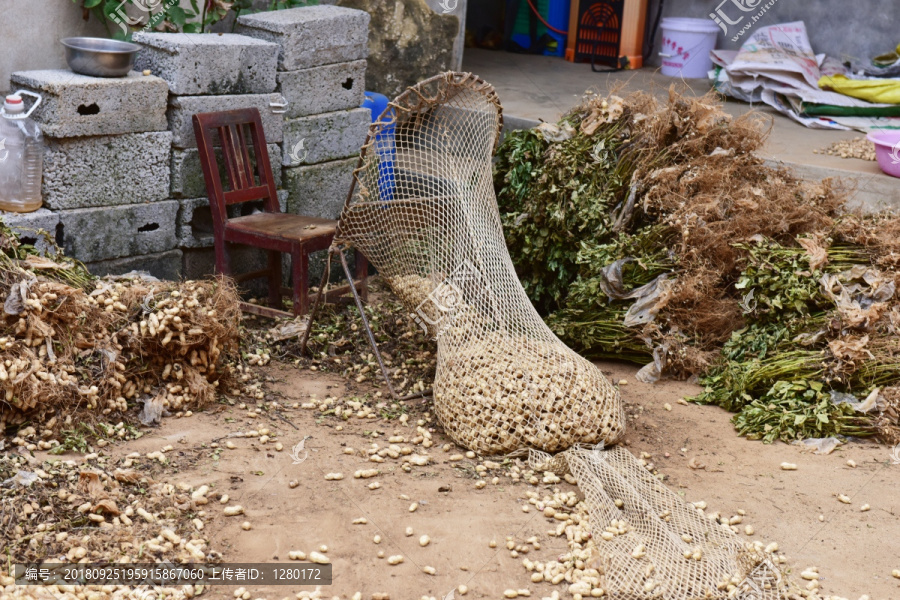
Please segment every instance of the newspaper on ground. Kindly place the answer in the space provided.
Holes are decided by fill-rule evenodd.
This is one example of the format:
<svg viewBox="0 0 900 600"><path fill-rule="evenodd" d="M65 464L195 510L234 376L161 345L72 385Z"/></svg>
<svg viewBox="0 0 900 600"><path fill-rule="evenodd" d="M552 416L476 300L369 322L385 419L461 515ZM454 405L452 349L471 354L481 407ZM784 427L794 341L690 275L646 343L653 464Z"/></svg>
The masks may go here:
<svg viewBox="0 0 900 600"><path fill-rule="evenodd" d="M715 67L709 74L715 88L721 93L749 102L762 102L807 127L838 130L857 129L862 131L900 127L900 118L836 115L823 116L807 114L807 105L822 105L851 108L867 108L886 107L890 105L872 103L835 92L819 89L818 82L821 77L847 73L847 69L835 58L815 54L809 41L805 25L801 20L760 28L737 51L715 50L710 53Z"/></svg>

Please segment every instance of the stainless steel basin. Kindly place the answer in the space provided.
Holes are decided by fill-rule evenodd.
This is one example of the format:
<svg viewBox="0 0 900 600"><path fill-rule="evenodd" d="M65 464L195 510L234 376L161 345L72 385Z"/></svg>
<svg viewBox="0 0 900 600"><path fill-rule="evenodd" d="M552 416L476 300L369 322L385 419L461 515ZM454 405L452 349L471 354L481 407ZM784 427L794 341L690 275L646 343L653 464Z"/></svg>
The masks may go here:
<svg viewBox="0 0 900 600"><path fill-rule="evenodd" d="M100 77L125 77L133 67L135 54L141 47L137 44L109 39L88 37L72 37L60 40L66 49L66 60L71 70L81 74Z"/></svg>

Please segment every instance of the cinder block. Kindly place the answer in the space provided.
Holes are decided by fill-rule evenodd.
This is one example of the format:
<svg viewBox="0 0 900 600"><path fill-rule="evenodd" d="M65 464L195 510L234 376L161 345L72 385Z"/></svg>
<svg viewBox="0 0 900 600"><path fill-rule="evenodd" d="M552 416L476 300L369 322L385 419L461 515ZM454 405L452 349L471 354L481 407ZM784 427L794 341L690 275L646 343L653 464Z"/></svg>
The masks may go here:
<svg viewBox="0 0 900 600"><path fill-rule="evenodd" d="M171 96L167 113L168 128L173 134L173 146L180 148L197 148L197 143L193 128L192 117L195 113L215 112L248 108L257 108L260 112L266 143L277 143L283 140L283 114L273 112L271 105L280 101L281 94L240 94L238 95L204 96Z"/></svg>
<svg viewBox="0 0 900 600"><path fill-rule="evenodd" d="M277 43L280 47L278 58L278 70L290 71L328 64L352 61L366 58L368 53L368 29L371 15L364 11L334 6L321 5L275 11L263 12L242 16L238 19L236 32Z"/></svg>
<svg viewBox="0 0 900 600"><path fill-rule="evenodd" d="M213 248L195 248L183 250L183 267L182 272L185 279L203 279L215 275L215 254ZM233 274L237 274L265 269L269 263L266 251L256 248L234 244L227 244L228 252ZM244 281L240 286L243 295L265 296L267 291L267 282L266 278Z"/></svg>
<svg viewBox="0 0 900 600"><path fill-rule="evenodd" d="M146 132L111 136L95 136L44 140L46 144L43 162L43 177L42 192L45 206L52 209L67 209L119 205L156 201L169 196L171 132Z"/></svg>
<svg viewBox="0 0 900 600"><path fill-rule="evenodd" d="M293 118L361 107L364 97L366 60L357 60L352 62L334 64L293 71L279 72L277 75L278 89L289 102L285 117Z"/></svg>
<svg viewBox="0 0 900 600"><path fill-rule="evenodd" d="M171 193L173 198L189 198L205 196L207 192L199 156L199 150L195 148L189 149L173 149L171 161ZM268 144L267 147L276 187L281 187L281 147L276 144ZM225 173L220 154L217 151L220 173ZM251 150L251 160L256 160Z"/></svg>
<svg viewBox="0 0 900 600"><path fill-rule="evenodd" d="M182 272L182 250L175 249L164 252L89 263L85 264L91 273L98 276L115 275L120 275L135 271L144 271L155 277L164 280L180 280Z"/></svg>
<svg viewBox="0 0 900 600"><path fill-rule="evenodd" d="M284 185L288 193L287 204L287 212L321 218L338 219L348 194L352 180L352 174L358 163L358 159L352 158L307 166L284 169Z"/></svg>
<svg viewBox="0 0 900 600"><path fill-rule="evenodd" d="M84 262L93 262L116 258L164 252L176 248L176 227L179 205L174 199L152 203L66 210L60 212L61 235L63 248L67 254Z"/></svg>
<svg viewBox="0 0 900 600"><path fill-rule="evenodd" d="M287 167L292 167L307 164L314 164L357 155L366 137L371 121L369 109L359 108L348 111L340 111L285 120L282 164Z"/></svg>
<svg viewBox="0 0 900 600"><path fill-rule="evenodd" d="M68 70L37 70L12 73L11 82L14 89L24 88L42 95L42 101L31 117L39 123L45 135L58 138L94 135L104 135L167 130L165 115L169 87L164 80L154 76L145 76L133 71L123 78L103 78L80 75Z"/></svg>
<svg viewBox="0 0 900 600"><path fill-rule="evenodd" d="M179 199L179 213L177 225L177 231L178 245L183 248L208 248L214 246L214 234L213 223L208 198L200 198Z"/></svg>
<svg viewBox="0 0 900 600"><path fill-rule="evenodd" d="M215 274L215 254L212 248L183 249L183 274L186 279L201 279ZM265 251L252 247L228 243L227 247L232 266L235 274L263 269L267 266L267 256Z"/></svg>
<svg viewBox="0 0 900 600"><path fill-rule="evenodd" d="M275 74L279 49L278 45L259 39L230 33L215 34L137 32L133 36L133 41L145 47L138 52L135 62L135 69L139 71L147 69L168 82L170 93L177 95L242 94L270 93L276 89Z"/></svg>
<svg viewBox="0 0 900 600"><path fill-rule="evenodd" d="M206 248L214 246L214 233L212 217L207 197L179 199L180 206L177 227L178 245L183 248ZM230 205L227 210L230 218L250 214L256 211L262 210L262 201ZM279 205L281 210L285 212L287 200L287 192L283 190L278 190Z"/></svg>
<svg viewBox="0 0 900 600"><path fill-rule="evenodd" d="M59 215L45 208L41 208L36 211L23 213L0 211L0 220L18 234L22 242L32 244L37 240L37 232L41 230L46 231L54 239L59 221Z"/></svg>

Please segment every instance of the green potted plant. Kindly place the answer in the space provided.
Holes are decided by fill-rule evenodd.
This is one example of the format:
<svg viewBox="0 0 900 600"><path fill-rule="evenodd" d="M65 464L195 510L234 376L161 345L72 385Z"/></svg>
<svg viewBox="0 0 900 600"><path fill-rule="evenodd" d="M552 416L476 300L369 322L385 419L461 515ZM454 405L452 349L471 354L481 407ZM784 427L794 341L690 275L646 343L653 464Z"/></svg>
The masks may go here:
<svg viewBox="0 0 900 600"><path fill-rule="evenodd" d="M263 2L251 0L189 0L185 1L173 0L72 0L75 4L80 6L86 21L92 14L104 24L112 37L121 40L129 40L134 31L150 31L196 33L209 32L215 24L230 19L232 25L240 14L258 12L257 7ZM277 10L318 4L318 0L265 0L264 10Z"/></svg>

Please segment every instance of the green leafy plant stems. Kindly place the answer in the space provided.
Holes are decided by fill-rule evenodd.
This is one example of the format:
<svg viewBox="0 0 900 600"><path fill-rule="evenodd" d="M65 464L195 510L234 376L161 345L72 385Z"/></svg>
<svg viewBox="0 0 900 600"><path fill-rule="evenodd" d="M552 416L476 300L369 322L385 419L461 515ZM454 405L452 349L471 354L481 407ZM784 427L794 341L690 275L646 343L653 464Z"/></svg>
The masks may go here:
<svg viewBox="0 0 900 600"><path fill-rule="evenodd" d="M146 7L148 3L144 0L71 0L83 9L86 19L89 12L103 23L111 37L122 40L130 39L132 32L149 26L150 29L170 32L199 33L209 32L212 26L232 15L236 18L243 13L253 12L253 0L190 0L187 9L177 0L160 0L152 13L147 12ZM269 0L266 10L270 11L318 4L318 0ZM129 21L126 26L121 25L129 14ZM137 23L131 25L130 19L138 19ZM135 7L129 11L127 7ZM134 16L143 13L140 17Z"/></svg>

